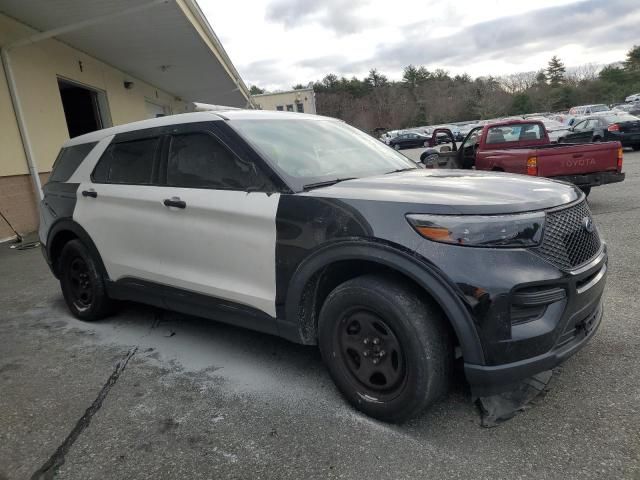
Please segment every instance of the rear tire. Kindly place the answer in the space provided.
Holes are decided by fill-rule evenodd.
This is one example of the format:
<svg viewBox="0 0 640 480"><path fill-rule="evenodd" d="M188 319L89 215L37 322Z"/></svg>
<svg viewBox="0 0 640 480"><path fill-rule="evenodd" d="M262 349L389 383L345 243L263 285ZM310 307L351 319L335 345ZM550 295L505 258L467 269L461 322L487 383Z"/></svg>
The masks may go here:
<svg viewBox="0 0 640 480"><path fill-rule="evenodd" d="M87 321L94 321L104 318L113 312L114 302L107 296L105 283L96 262L84 244L79 240L71 240L63 247L59 262L60 282L64 298L71 313L79 319Z"/></svg>
<svg viewBox="0 0 640 480"><path fill-rule="evenodd" d="M400 145L398 144L396 144L392 147L396 150L400 150Z"/></svg>
<svg viewBox="0 0 640 480"><path fill-rule="evenodd" d="M348 281L340 285L329 294L320 311L318 334L321 354L337 387L352 405L368 415L384 421L400 422L413 416L432 404L447 391L452 367L453 357L450 330L438 308L425 299L425 294L396 276L365 275Z"/></svg>

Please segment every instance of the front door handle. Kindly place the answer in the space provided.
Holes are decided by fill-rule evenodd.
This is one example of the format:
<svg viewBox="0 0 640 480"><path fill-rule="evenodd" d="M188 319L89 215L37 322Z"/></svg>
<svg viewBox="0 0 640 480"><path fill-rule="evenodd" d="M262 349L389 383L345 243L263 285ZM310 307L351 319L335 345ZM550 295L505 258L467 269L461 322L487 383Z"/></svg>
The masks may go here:
<svg viewBox="0 0 640 480"><path fill-rule="evenodd" d="M179 197L173 197L169 199L164 199L163 204L167 207L174 207L183 209L186 208L186 202L182 200L181 201Z"/></svg>
<svg viewBox="0 0 640 480"><path fill-rule="evenodd" d="M84 197L98 198L97 197L98 195L96 191L92 189L90 190L84 190L81 192Z"/></svg>

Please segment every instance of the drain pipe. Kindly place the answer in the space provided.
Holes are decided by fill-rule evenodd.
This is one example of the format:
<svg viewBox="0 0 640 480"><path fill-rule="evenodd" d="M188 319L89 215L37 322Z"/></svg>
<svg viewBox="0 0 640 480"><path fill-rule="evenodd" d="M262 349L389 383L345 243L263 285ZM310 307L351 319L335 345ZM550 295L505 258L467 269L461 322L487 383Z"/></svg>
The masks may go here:
<svg viewBox="0 0 640 480"><path fill-rule="evenodd" d="M27 161L29 170L35 189L38 200L37 204L38 212L40 208L40 202L43 198L43 193L37 166L35 160L33 149L26 127L22 106L17 91L9 54L9 48L3 46L0 50L0 54L2 61L11 99Z"/></svg>

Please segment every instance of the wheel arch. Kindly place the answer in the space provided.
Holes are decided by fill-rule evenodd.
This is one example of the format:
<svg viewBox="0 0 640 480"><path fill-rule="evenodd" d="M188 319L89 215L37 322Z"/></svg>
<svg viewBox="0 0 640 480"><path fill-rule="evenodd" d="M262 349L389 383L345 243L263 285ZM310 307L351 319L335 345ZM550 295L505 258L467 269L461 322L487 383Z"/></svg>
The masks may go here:
<svg viewBox="0 0 640 480"><path fill-rule="evenodd" d="M315 344L317 340L317 319L322 303L330 291L342 282L360 275L373 272L386 272L403 276L429 295L443 312L458 340L466 362L484 364L484 357L480 341L471 316L452 286L444 278L437 268L412 254L382 243L367 241L348 241L321 248L313 253L301 263L290 280L285 303L285 323L291 334L286 336L304 344Z"/></svg>
<svg viewBox="0 0 640 480"><path fill-rule="evenodd" d="M100 271L104 278L108 280L108 275L100 254L98 250L90 236L83 227L72 219L65 218L57 221L51 228L47 237L46 248L47 256L51 264L52 270L57 279L59 276L59 267L58 262L64 245L70 241L78 238L89 250L91 254L96 261Z"/></svg>

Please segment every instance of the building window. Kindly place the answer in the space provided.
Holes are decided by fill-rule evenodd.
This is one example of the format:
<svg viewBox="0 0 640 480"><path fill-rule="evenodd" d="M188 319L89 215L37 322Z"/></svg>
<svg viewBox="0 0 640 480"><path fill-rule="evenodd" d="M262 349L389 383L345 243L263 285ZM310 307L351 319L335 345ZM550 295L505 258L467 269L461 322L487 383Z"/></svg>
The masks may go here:
<svg viewBox="0 0 640 480"><path fill-rule="evenodd" d="M284 110L283 106L279 105L276 108L277 111L282 111Z"/></svg>
<svg viewBox="0 0 640 480"><path fill-rule="evenodd" d="M296 104L297 112L302 113L304 113L304 106L302 102Z"/></svg>
<svg viewBox="0 0 640 480"><path fill-rule="evenodd" d="M286 106L286 108L288 112L292 112L294 111L293 106L294 105L290 104Z"/></svg>

